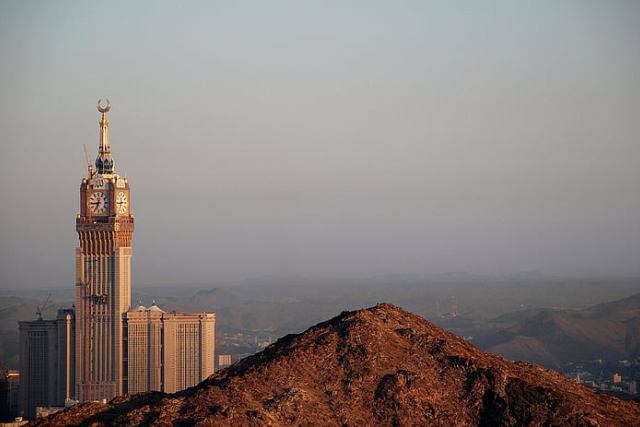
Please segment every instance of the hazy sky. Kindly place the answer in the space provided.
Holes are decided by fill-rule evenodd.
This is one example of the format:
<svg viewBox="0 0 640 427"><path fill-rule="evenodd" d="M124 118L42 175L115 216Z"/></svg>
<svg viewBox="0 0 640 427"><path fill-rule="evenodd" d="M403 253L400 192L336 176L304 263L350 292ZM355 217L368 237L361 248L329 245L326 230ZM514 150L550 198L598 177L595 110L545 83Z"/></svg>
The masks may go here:
<svg viewBox="0 0 640 427"><path fill-rule="evenodd" d="M134 285L232 280L268 274L347 277L461 271L500 274L532 269L559 274L640 275L640 1L424 1L156 2L62 2L0 1L0 287L73 286L76 212L79 204L79 184L86 170L81 144L86 143L94 159L98 143L97 98L111 98L111 141L117 172L130 178L137 227L134 237Z"/></svg>

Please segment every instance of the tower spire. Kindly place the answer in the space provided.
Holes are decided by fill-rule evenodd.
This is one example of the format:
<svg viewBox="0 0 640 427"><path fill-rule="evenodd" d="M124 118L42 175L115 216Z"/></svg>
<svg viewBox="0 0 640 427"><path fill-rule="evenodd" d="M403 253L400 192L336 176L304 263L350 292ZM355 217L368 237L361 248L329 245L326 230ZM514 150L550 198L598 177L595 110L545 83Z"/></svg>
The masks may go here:
<svg viewBox="0 0 640 427"><path fill-rule="evenodd" d="M111 102L107 99L107 105L104 107L101 106L101 100L98 100L97 105L98 110L102 115L100 122L100 142L98 154L95 164L99 174L112 174L114 171L114 164L111 153L108 130L109 123L107 115L111 108Z"/></svg>

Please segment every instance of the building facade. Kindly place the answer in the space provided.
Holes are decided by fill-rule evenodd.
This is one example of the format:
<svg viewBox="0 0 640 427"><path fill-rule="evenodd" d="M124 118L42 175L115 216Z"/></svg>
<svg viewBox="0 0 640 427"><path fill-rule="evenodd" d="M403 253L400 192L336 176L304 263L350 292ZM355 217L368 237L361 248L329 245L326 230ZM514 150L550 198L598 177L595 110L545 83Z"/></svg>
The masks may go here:
<svg viewBox="0 0 640 427"><path fill-rule="evenodd" d="M73 398L74 384L74 342L75 338L74 323L75 316L73 309L60 309L55 320L45 320L25 321L19 322L19 341L21 384L19 390L19 400L20 412L27 417L35 417L37 406L64 406L66 399Z"/></svg>
<svg viewBox="0 0 640 427"><path fill-rule="evenodd" d="M126 383L128 392L133 393L153 390L171 393L196 385L214 372L215 335L215 313L166 313L155 304L150 307L139 306L126 314L125 323L125 335L127 344L126 367Z"/></svg>
<svg viewBox="0 0 640 427"><path fill-rule="evenodd" d="M95 163L95 169L89 165L87 177L82 180L80 191L80 212L76 220L76 227L79 237L79 245L76 249L76 293L75 302L77 310L76 341L76 396L80 401L110 399L125 392L123 381L123 317L130 307L131 295L131 277L132 237L134 229L134 218L131 212L129 181L115 173L109 138L109 123L107 115L111 107L110 102L103 108L98 101L98 109L101 113L99 151Z"/></svg>
<svg viewBox="0 0 640 427"><path fill-rule="evenodd" d="M148 391L162 391L162 316L163 312L154 305L149 308L142 306L128 312L125 319L125 337L127 341L127 356L126 361L127 387L128 393L134 393Z"/></svg>

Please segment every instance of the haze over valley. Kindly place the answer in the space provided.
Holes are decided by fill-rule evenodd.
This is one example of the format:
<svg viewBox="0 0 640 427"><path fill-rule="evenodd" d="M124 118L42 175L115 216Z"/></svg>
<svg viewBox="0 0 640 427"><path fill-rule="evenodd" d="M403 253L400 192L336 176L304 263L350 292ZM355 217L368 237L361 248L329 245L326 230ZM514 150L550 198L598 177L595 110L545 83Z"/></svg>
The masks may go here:
<svg viewBox="0 0 640 427"><path fill-rule="evenodd" d="M341 311L370 306L382 301L393 302L469 339L482 348L501 354L510 359L525 360L558 369L572 361L602 358L614 362L620 359L639 357L639 338L627 329L640 320L640 278L617 279L611 278L558 278L535 272L525 272L517 275L497 277L460 273L429 276L382 276L359 280L313 279L298 277L265 277L236 282L205 284L185 284L178 286L142 286L135 288L132 299L137 303L149 305L154 302L167 311L216 311L218 318L217 348L219 353L233 355L236 359L260 350L259 343L269 343L289 333L296 333ZM57 307L70 305L73 296L69 289L49 290L5 290L0 293L0 311L3 321L1 357L15 367L17 360L17 334L13 325L16 320L33 318L37 307L48 293L52 294L51 316ZM577 338L577 342L556 336L560 331Z"/></svg>

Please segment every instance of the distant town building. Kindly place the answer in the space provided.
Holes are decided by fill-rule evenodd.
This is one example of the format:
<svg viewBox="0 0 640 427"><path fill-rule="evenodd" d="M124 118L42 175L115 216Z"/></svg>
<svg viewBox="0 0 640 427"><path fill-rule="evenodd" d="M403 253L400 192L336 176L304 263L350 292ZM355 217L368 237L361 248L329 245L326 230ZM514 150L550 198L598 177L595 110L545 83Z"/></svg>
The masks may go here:
<svg viewBox="0 0 640 427"><path fill-rule="evenodd" d="M232 356L228 354L224 354L222 355L218 355L218 370L224 369L232 364Z"/></svg>
<svg viewBox="0 0 640 427"><path fill-rule="evenodd" d="M215 334L215 313L187 313L165 312L154 304L148 308L141 305L127 312L125 317L126 361L126 377L125 382L128 393L134 393L153 390L171 393L196 385L214 372Z"/></svg>
<svg viewBox="0 0 640 427"><path fill-rule="evenodd" d="M255 338L254 336L254 341L255 345L259 348L265 348L272 344L272 339L270 335L267 339L261 339L259 340L257 336Z"/></svg>
<svg viewBox="0 0 640 427"><path fill-rule="evenodd" d="M63 406L40 406L36 407L36 418L43 418L58 412L65 409L65 407Z"/></svg>
<svg viewBox="0 0 640 427"><path fill-rule="evenodd" d="M19 392L20 411L24 416L32 418L36 416L36 406L63 406L66 399L72 397L74 382L74 313L74 309L62 309L58 311L56 320L45 320L23 321L19 322L19 350L21 381Z"/></svg>
<svg viewBox="0 0 640 427"><path fill-rule="evenodd" d="M615 373L613 376L613 382L614 384L618 384L622 382L622 378L620 374L619 373Z"/></svg>

